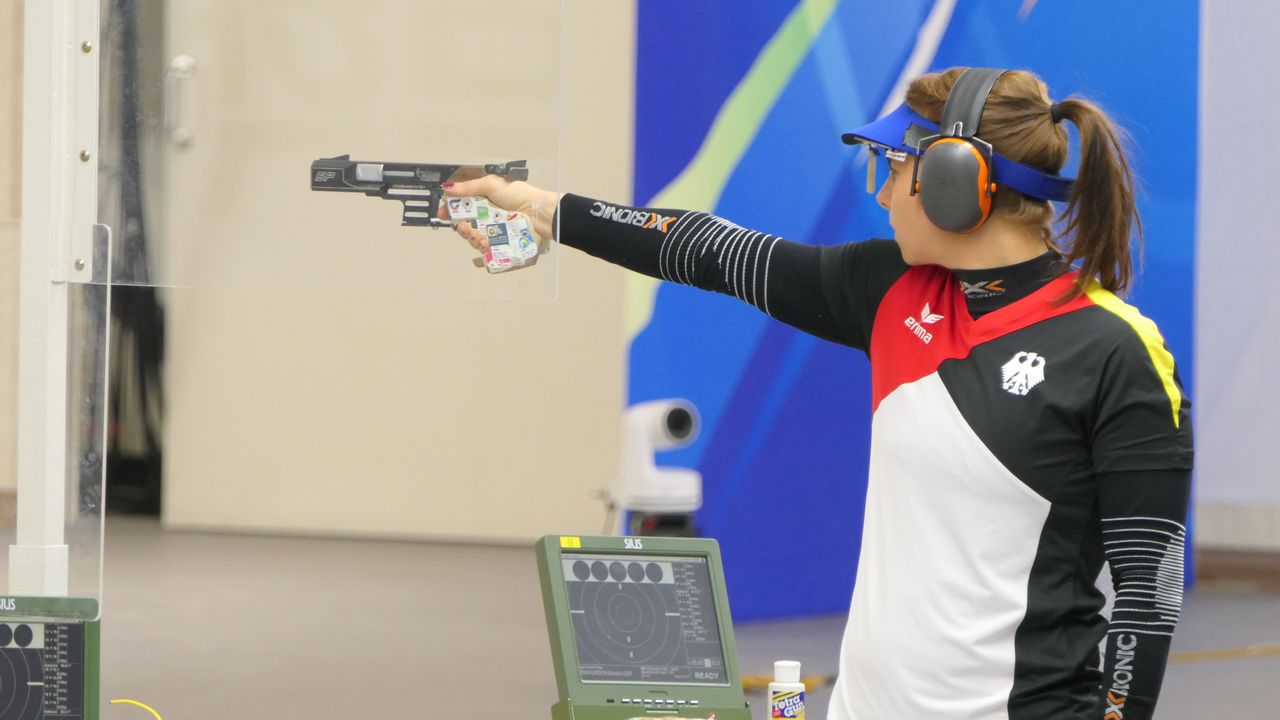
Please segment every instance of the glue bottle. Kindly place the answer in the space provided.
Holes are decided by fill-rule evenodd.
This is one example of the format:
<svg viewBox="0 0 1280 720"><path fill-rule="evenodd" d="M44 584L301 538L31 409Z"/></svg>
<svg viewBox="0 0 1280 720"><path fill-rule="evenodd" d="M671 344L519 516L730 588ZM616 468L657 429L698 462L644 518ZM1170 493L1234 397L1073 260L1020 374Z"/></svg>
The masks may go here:
<svg viewBox="0 0 1280 720"><path fill-rule="evenodd" d="M771 711L769 717L805 720L805 686L800 680L801 665L799 661L781 660L774 663L774 680L768 686Z"/></svg>

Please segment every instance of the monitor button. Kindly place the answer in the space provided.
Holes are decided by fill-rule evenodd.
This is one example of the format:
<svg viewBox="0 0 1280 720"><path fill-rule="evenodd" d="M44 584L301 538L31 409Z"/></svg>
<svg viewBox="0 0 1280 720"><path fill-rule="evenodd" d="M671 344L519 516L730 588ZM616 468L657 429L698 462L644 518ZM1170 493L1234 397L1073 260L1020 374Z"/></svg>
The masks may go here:
<svg viewBox="0 0 1280 720"><path fill-rule="evenodd" d="M626 704L630 704L631 700L627 698L623 698L622 700L621 698L621 703Z"/></svg>

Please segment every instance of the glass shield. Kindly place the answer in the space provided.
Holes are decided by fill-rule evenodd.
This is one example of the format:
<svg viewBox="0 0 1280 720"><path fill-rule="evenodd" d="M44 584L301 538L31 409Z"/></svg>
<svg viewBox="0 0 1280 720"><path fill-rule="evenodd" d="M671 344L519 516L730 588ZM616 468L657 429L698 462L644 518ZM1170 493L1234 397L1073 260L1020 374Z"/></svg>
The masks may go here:
<svg viewBox="0 0 1280 720"><path fill-rule="evenodd" d="M86 284L62 283L66 302L51 314L65 319L65 353L49 355L66 361L45 359L43 372L49 379L46 405L31 416L31 398L19 405L18 389L32 396L31 388L40 384L22 364L42 364L42 360L23 353L19 341L22 317L18 307L21 224L16 218L0 218L0 265L5 275L0 296L0 434L0 543L0 618L53 618L98 619L101 610L106 380L108 341L109 289L104 276ZM102 267L108 267L107 234L95 234L96 258ZM55 403L64 405L65 423L31 421L31 417L53 416ZM61 467L48 461L45 453L61 452L66 461ZM52 337L48 344L54 348L62 344ZM62 477L53 478L55 468Z"/></svg>
<svg viewBox="0 0 1280 720"><path fill-rule="evenodd" d="M106 2L102 8L100 220L116 230L112 283L277 295L546 302L556 297L558 255L550 227L560 175L560 0L482 0L475 2L379 0L354 4L310 1L193 0L179 3ZM506 208L481 192L509 183L527 183L542 192L522 194ZM449 201L444 185L486 177L489 182ZM478 250L451 227L466 222L487 238Z"/></svg>

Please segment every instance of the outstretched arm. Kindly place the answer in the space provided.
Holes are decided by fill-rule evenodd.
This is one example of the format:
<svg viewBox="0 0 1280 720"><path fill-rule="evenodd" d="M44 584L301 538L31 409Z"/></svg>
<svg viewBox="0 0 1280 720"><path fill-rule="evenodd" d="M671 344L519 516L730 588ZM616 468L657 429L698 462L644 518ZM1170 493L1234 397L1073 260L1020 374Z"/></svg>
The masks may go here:
<svg viewBox="0 0 1280 720"><path fill-rule="evenodd" d="M737 297L779 320L824 339L866 349L865 330L870 322L851 322L852 315L873 314L878 297L863 288L880 284L879 275L895 278L905 267L894 243L863 243L826 247L803 244L737 226L728 220L701 212L621 206L571 194L560 196L522 182L509 182L494 175L446 187L448 195L481 195L504 209L523 212L533 218L536 232L545 237L557 230L560 243L648 276ZM455 229L482 253L487 245L483 235L464 223ZM866 307L848 308L849 301L869 297ZM862 252L864 244L875 251Z"/></svg>
<svg viewBox="0 0 1280 720"><path fill-rule="evenodd" d="M625 207L570 194L561 201L559 213L559 241L615 264L652 277L729 295L751 304L772 317L825 339L842 341L820 281L823 248L784 240L772 235L746 229L720 217L700 212Z"/></svg>

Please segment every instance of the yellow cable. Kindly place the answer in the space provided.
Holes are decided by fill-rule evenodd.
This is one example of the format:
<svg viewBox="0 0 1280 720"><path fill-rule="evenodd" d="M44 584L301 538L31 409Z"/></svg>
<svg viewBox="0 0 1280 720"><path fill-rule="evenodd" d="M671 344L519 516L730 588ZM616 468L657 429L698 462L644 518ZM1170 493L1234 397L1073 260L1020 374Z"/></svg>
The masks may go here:
<svg viewBox="0 0 1280 720"><path fill-rule="evenodd" d="M772 676L764 675L747 675L742 677L742 683L745 691L764 691L773 680ZM822 686L834 683L834 676L813 675L802 678L801 681L805 684L807 692Z"/></svg>
<svg viewBox="0 0 1280 720"><path fill-rule="evenodd" d="M1219 661L1280 656L1280 643L1271 643L1267 644L1258 644L1240 648L1230 648L1213 650L1176 652L1170 654L1170 661L1177 664Z"/></svg>
<svg viewBox="0 0 1280 720"><path fill-rule="evenodd" d="M150 712L154 716L156 720L164 720L156 710L145 704L131 699L122 699L124 698L110 700L110 704L130 704L144 709Z"/></svg>

